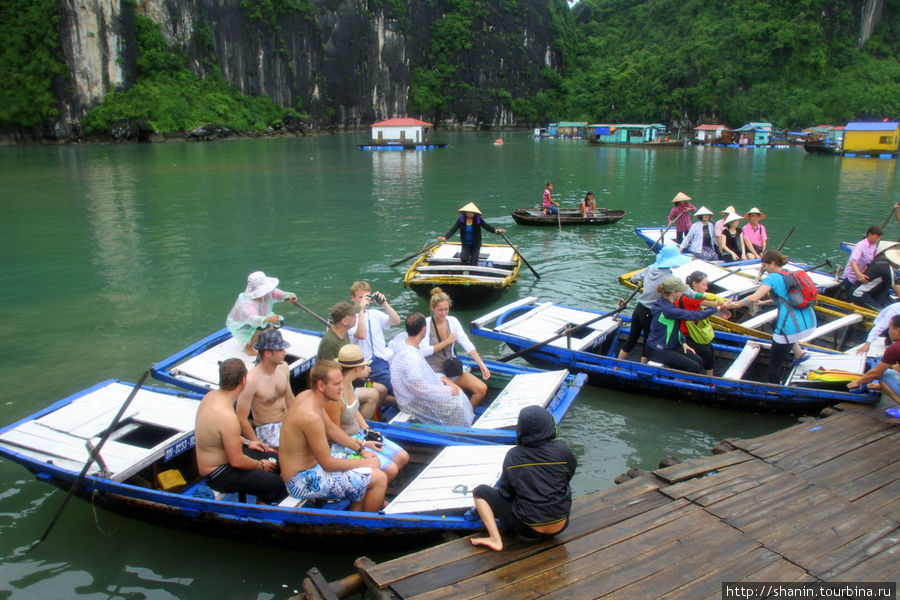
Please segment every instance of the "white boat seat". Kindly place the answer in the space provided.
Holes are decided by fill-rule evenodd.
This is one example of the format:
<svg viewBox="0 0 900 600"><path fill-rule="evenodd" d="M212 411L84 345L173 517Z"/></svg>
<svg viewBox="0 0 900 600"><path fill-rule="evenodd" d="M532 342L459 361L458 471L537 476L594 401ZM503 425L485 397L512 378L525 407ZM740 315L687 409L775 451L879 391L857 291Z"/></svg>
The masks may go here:
<svg viewBox="0 0 900 600"><path fill-rule="evenodd" d="M763 325L773 321L777 317L778 309L772 309L767 311L758 313L758 314L743 322L739 323L742 327L753 329L758 329Z"/></svg>
<svg viewBox="0 0 900 600"><path fill-rule="evenodd" d="M853 313L818 327L808 336L799 341L803 342L812 340L857 323L863 321L863 316L857 313Z"/></svg>
<svg viewBox="0 0 900 600"><path fill-rule="evenodd" d="M744 347L729 367L722 376L721 378L738 380L742 379L746 372L753 363L760 352L763 345L759 342L755 341L748 341ZM770 345L766 344L767 348Z"/></svg>
<svg viewBox="0 0 900 600"><path fill-rule="evenodd" d="M472 490L480 484L493 485L499 479L505 455L512 446L506 445L473 445L471 446L449 446L443 449L427 467L382 510L386 514L409 513L424 513L468 510L473 506Z"/></svg>

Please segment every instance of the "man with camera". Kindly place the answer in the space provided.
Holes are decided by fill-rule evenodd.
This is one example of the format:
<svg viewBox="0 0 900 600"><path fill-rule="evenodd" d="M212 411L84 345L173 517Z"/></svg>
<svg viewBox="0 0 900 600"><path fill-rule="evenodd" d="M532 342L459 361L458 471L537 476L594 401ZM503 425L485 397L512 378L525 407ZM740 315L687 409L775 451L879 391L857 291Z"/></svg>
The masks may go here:
<svg viewBox="0 0 900 600"><path fill-rule="evenodd" d="M362 348L365 360L370 361L371 372L370 377L374 387L379 393L379 402L393 401L393 389L391 384L389 363L392 353L385 340L384 331L401 323L400 317L381 292L372 293L370 283L363 281L357 281L350 287L351 299L360 310L356 326L349 331L350 341ZM372 307L370 302L375 302L382 310Z"/></svg>

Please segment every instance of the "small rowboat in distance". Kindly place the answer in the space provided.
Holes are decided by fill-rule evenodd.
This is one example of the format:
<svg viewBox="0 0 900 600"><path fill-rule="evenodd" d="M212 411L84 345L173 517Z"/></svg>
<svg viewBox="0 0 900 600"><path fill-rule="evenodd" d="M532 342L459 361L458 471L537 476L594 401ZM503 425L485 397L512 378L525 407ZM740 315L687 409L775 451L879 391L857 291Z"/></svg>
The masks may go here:
<svg viewBox="0 0 900 600"><path fill-rule="evenodd" d="M455 307L464 308L474 308L483 307L492 303L506 293L519 277L522 262L519 256L511 246L499 244L482 244L478 265L461 264L459 257L461 249L460 242L443 242L417 259L409 269L404 278L404 285L412 289L423 298L428 299L433 288L438 286L450 296Z"/></svg>
<svg viewBox="0 0 900 600"><path fill-rule="evenodd" d="M518 208L513 210L511 214L516 223L523 225L538 226L581 225L605 225L617 222L625 216L628 211L616 209L597 208L592 214L584 216L576 209L560 209L559 217L555 214L544 214L541 208Z"/></svg>

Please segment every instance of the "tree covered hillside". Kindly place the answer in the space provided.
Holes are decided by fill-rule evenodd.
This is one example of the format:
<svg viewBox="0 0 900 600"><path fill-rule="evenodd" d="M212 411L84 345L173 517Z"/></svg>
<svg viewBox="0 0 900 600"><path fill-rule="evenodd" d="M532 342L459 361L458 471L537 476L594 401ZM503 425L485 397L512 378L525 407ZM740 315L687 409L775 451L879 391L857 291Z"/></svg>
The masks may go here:
<svg viewBox="0 0 900 600"><path fill-rule="evenodd" d="M578 39L576 67L565 74L554 117L609 122L659 122L697 125L702 122L718 122L735 126L750 121L767 121L791 127L900 116L900 2L884 2L882 15L870 38L859 48L860 22L863 2L858 0L582 0L573 7Z"/></svg>

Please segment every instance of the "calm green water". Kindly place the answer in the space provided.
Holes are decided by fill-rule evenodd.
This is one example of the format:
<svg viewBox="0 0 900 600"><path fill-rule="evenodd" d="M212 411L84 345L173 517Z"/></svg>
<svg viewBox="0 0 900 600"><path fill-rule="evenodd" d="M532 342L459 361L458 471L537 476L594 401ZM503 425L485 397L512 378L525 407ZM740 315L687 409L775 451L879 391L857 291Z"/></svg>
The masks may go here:
<svg viewBox="0 0 900 600"><path fill-rule="evenodd" d="M593 148L579 142L539 140L520 133L503 135L506 145L493 146L494 134L441 134L449 148L430 152L372 153L357 150L358 136L190 144L0 149L3 217L0 221L0 332L1 424L12 422L60 398L107 378L136 379L145 368L224 325L226 314L250 271L261 269L276 276L308 306L324 315L332 303L346 298L351 282L364 277L388 295L402 315L426 306L401 286L403 268L386 267L450 229L457 207L475 201L492 224L504 227L542 277L539 281L526 270L506 302L529 294L578 306L609 308L623 293L614 278L649 261L633 227L663 222L676 192L684 191L717 212L731 203L743 212L755 205L769 214L766 225L776 246L793 225L796 229L784 248L790 256L818 264L826 257L845 262L837 243L860 238L870 224L881 224L900 195L895 179L897 161L809 156L800 149L772 150L701 148L657 150ZM34 480L24 469L3 460L0 473L0 599L51 598L287 598L296 591L307 568L318 565L331 579L350 573L353 556L331 556L234 544L143 524L98 511L82 501L72 502L49 539L30 553L23 551L43 533L64 495ZM561 430L582 461L574 485L579 494L603 489L630 466L651 469L667 454L685 458L706 455L721 438L759 436L792 423L789 418L740 414L590 388L583 393ZM558 230L516 226L509 215L511 208L537 203L545 182L553 180L558 197L574 205L587 189L594 190L599 205L629 210L623 222L605 228ZM288 324L316 329L314 319L287 306ZM476 337L482 356L499 357L505 349ZM897 237L900 228L892 221L887 236ZM458 313L465 321L485 311Z"/></svg>

